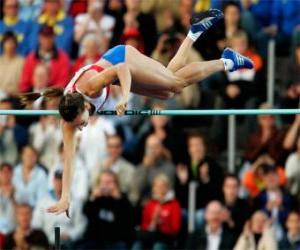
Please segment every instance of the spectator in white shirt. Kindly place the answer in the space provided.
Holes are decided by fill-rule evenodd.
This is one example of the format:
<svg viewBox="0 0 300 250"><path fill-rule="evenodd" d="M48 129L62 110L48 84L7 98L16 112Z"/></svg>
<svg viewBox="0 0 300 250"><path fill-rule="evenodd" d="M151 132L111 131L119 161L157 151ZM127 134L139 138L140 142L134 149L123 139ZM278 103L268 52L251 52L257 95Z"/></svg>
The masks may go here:
<svg viewBox="0 0 300 250"><path fill-rule="evenodd" d="M95 168L99 166L99 162L103 160L107 153L106 146L106 137L109 135L113 135L116 133L115 129L110 121L105 118L97 116L92 116L87 127L79 134L80 139L79 146L79 154L82 158L89 172L91 177Z"/></svg>
<svg viewBox="0 0 300 250"><path fill-rule="evenodd" d="M223 220L224 207L222 205L219 201L212 201L206 206L205 217L205 225L201 228L193 233L189 238L187 244L187 249L202 249L211 250L232 249L235 242L232 232L222 226Z"/></svg>
<svg viewBox="0 0 300 250"><path fill-rule="evenodd" d="M87 13L81 14L78 15L75 20L75 31L74 37L76 42L80 44L84 36L89 33L93 33L97 36L99 41L101 41L101 51L103 52L108 49L109 42L112 36L112 32L115 25L115 18L109 15L103 13L104 5L104 1L94 1L88 0L88 9Z"/></svg>
<svg viewBox="0 0 300 250"><path fill-rule="evenodd" d="M12 180L13 170L11 165L7 163L2 163L0 166L0 233L5 234L9 233L13 230L15 225L13 197L13 193L14 189L13 190Z"/></svg>
<svg viewBox="0 0 300 250"><path fill-rule="evenodd" d="M53 180L53 189L49 191L47 195L42 199L38 203L34 211L32 223L32 227L39 229L44 231L48 238L50 244L54 244L55 240L54 235L54 229L56 226L60 226L61 240L62 246L69 249L73 248L76 241L80 239L80 238L84 232L86 225L86 220L81 212L82 208L82 203L77 201L73 197L72 200L70 210L70 219L64 213L59 215L52 214L47 212L47 208L57 202L60 198L62 190L62 171L58 170L54 173Z"/></svg>
<svg viewBox="0 0 300 250"><path fill-rule="evenodd" d="M21 163L15 167L13 177L13 183L15 191L14 197L17 203L27 203L34 207L39 200L44 197L47 193L47 176L44 169L43 169L37 164L38 154L34 147L30 145L26 145L22 150L21 159Z"/></svg>

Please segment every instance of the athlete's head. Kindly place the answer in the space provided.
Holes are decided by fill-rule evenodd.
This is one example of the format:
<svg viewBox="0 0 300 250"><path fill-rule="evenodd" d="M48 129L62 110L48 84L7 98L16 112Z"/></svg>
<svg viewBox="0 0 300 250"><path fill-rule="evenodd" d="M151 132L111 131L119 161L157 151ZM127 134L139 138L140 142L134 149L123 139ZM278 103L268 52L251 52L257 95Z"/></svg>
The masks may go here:
<svg viewBox="0 0 300 250"><path fill-rule="evenodd" d="M41 93L28 93L21 95L21 99L22 103L27 105L33 102L42 96L46 98L60 98L58 109L61 116L63 120L67 122L80 129L81 129L88 124L89 116L93 113L94 109L89 103L85 101L83 95L77 92L71 93L64 95L63 89L57 88L47 88Z"/></svg>
<svg viewBox="0 0 300 250"><path fill-rule="evenodd" d="M90 114L90 105L85 101L83 95L77 92L73 92L75 93L69 93L63 96L59 104L59 112L62 118L67 122L71 123L75 126L81 129L86 126L87 126Z"/></svg>

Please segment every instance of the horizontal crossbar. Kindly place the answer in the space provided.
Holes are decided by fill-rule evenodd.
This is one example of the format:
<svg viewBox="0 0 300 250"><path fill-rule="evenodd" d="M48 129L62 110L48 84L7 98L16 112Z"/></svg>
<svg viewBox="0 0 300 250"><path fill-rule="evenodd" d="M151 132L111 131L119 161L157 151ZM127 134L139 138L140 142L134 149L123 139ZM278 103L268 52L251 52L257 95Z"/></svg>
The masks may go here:
<svg viewBox="0 0 300 250"><path fill-rule="evenodd" d="M300 109L214 109L212 110L127 110L125 115L139 115L148 116L155 115L178 116L217 116L238 115L267 115L265 114L274 115L287 115L300 114ZM0 115L6 115L27 116L52 115L59 115L58 110L0 110ZM97 112L100 115L104 115L108 116L112 115L116 115L116 110L105 110Z"/></svg>

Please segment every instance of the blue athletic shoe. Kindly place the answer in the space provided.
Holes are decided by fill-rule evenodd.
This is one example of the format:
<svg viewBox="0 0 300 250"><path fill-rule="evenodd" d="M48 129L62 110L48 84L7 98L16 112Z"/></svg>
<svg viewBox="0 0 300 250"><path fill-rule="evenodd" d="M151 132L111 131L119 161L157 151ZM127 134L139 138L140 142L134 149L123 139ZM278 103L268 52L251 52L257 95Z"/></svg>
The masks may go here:
<svg viewBox="0 0 300 250"><path fill-rule="evenodd" d="M192 33L203 32L204 32L207 30L224 17L224 15L221 10L215 9L210 9L210 10L198 13L194 13L191 18L190 20L191 28Z"/></svg>
<svg viewBox="0 0 300 250"><path fill-rule="evenodd" d="M243 68L252 69L254 66L252 60L244 56L229 48L225 48L222 54L222 58L232 60L234 64L233 68L228 71L232 72L235 71L235 70Z"/></svg>

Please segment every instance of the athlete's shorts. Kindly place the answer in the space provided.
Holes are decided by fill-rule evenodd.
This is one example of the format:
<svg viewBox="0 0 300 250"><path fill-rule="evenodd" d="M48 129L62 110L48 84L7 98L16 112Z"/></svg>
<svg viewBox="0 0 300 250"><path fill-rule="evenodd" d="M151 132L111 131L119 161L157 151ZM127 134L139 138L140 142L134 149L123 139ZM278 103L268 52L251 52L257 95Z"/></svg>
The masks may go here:
<svg viewBox="0 0 300 250"><path fill-rule="evenodd" d="M125 45L119 45L112 48L105 53L104 54L102 57L104 59L110 62L111 64L115 65L119 63L125 62Z"/></svg>

